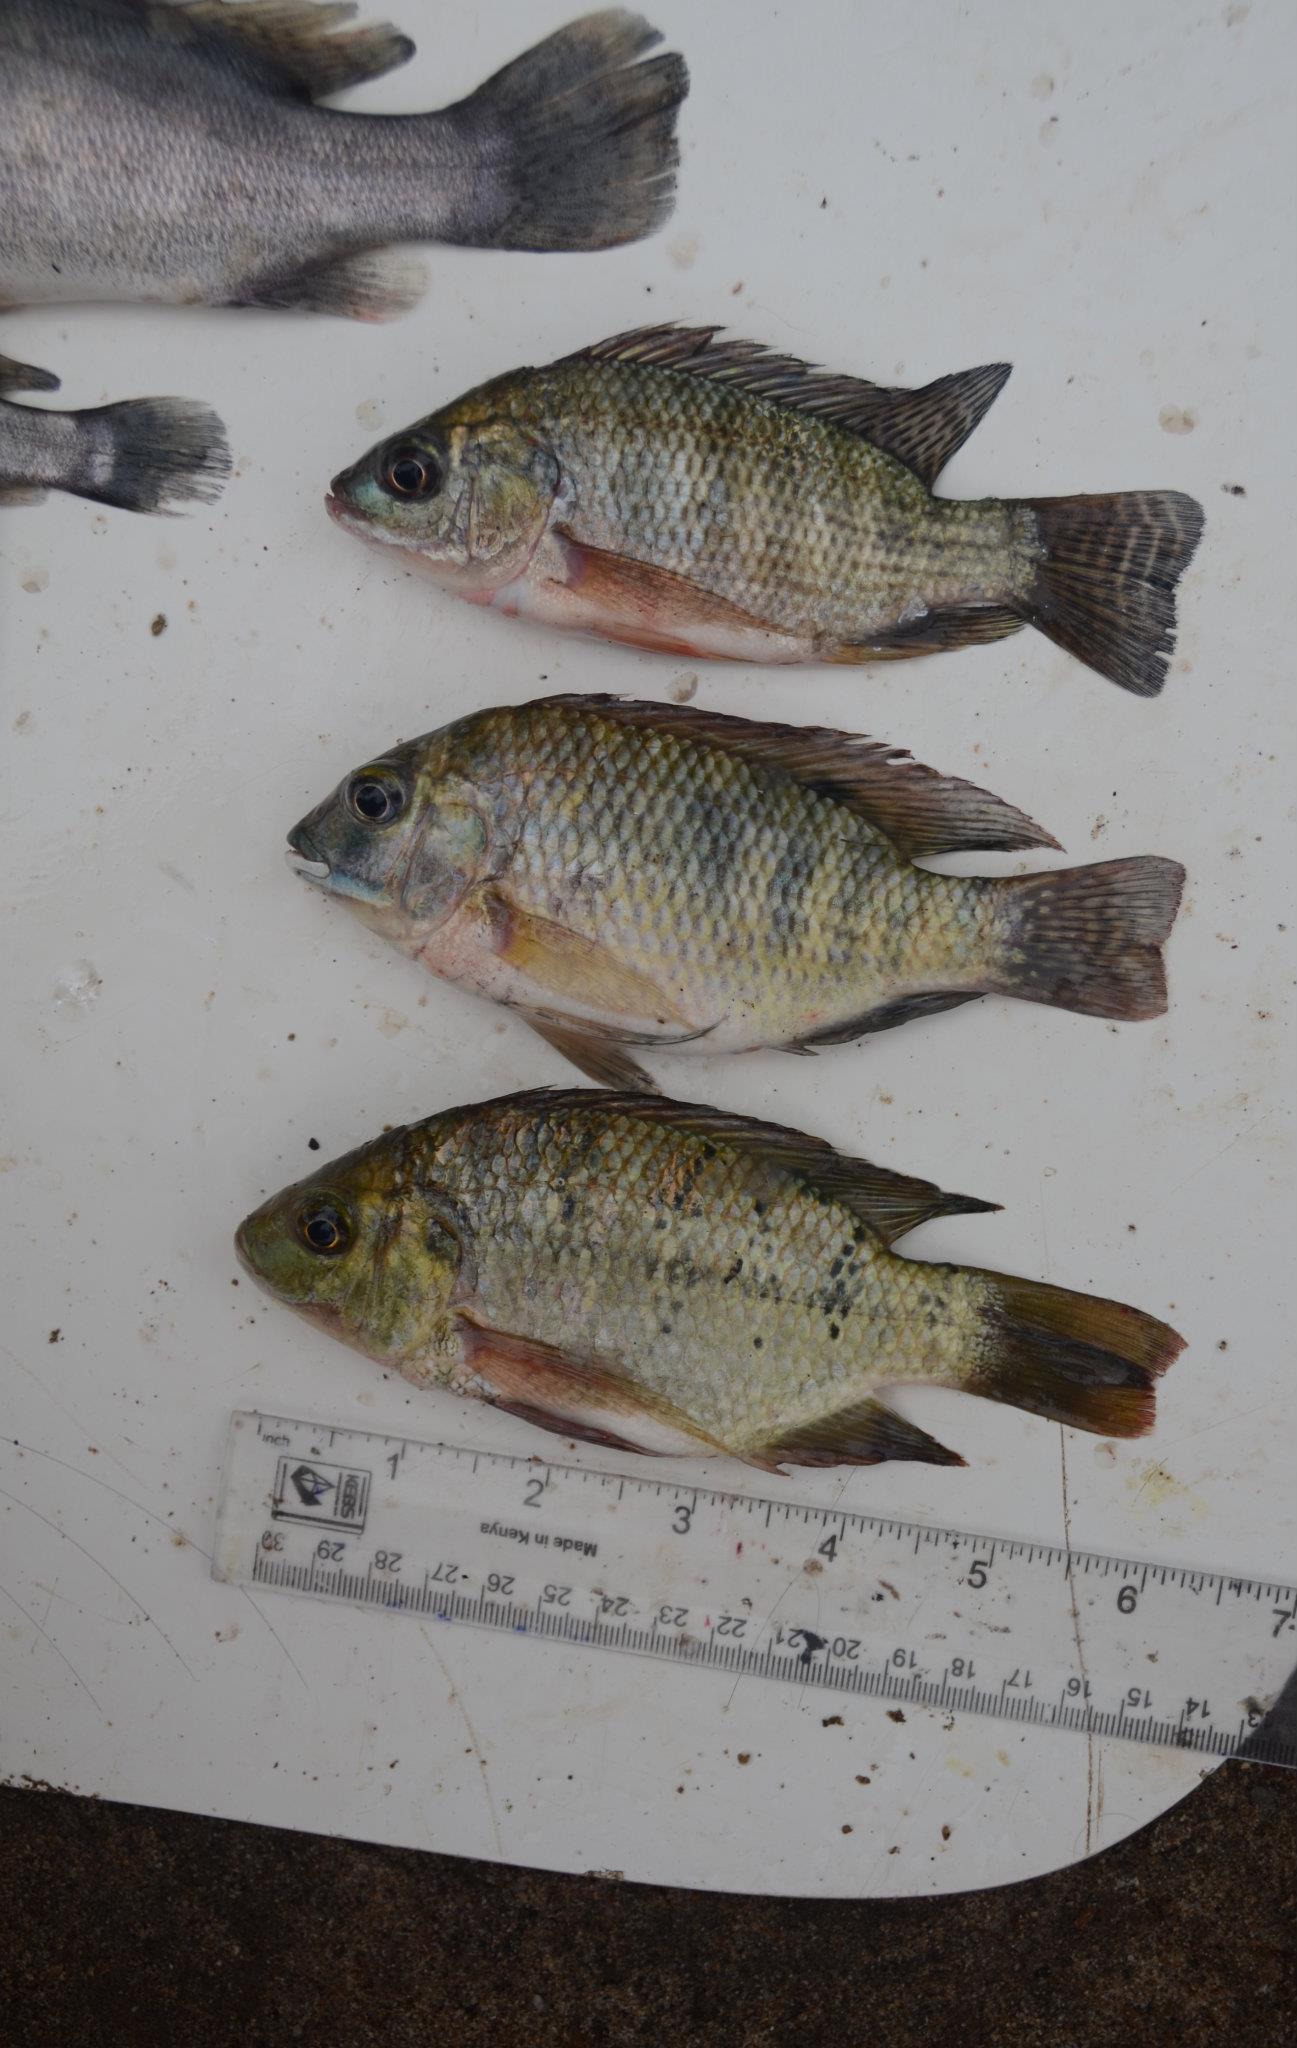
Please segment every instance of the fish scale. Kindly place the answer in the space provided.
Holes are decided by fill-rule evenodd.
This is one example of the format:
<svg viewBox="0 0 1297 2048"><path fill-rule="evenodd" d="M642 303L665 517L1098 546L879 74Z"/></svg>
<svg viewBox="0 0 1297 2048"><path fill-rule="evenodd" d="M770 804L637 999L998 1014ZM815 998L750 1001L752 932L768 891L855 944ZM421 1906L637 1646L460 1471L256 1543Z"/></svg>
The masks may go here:
<svg viewBox="0 0 1297 2048"><path fill-rule="evenodd" d="M676 574L698 576L748 613L784 629L843 641L885 628L909 602L925 608L961 598L991 601L1003 593L1011 537L1005 512L996 502L939 505L900 461L807 415L789 412L700 379L665 375L631 365L558 365L508 396L520 424L546 437L576 498L584 543L609 552L623 551Z"/></svg>
<svg viewBox="0 0 1297 2048"><path fill-rule="evenodd" d="M708 1052L808 1047L857 1037L992 991L1112 1017L1156 1016L1166 1005L1161 955L1184 875L1175 863L1138 859L1008 879L948 876L919 866L913 856L966 848L1053 845L1025 815L967 784L938 776L885 747L848 736L608 698L554 698L475 714L362 767L295 829L290 845L307 873L435 972L519 1011L597 1081L651 1086L626 1047L691 1045ZM368 782L379 805L376 823L357 811L351 794Z"/></svg>
<svg viewBox="0 0 1297 2048"><path fill-rule="evenodd" d="M1202 507L1181 493L1149 491L1039 499L946 500L932 494L941 471L1003 388L1008 365L982 365L911 392L836 375L707 328L655 327L615 336L550 365L503 374L402 430L333 479L327 509L351 532L414 552L435 578L465 597L515 615L679 655L760 662L866 662L995 641L1030 623L1120 685L1148 696L1162 687L1174 638L1176 584L1202 532Z"/></svg>
<svg viewBox="0 0 1297 2048"><path fill-rule="evenodd" d="M989 1205L845 1156L802 1134L702 1107L628 1094L537 1091L443 1113L385 1136L272 1198L242 1224L235 1243L246 1266L267 1289L416 1384L487 1399L553 1431L646 1451L721 1450L755 1465L869 1463L892 1457L954 1464L958 1456L878 1402L880 1390L912 1381L964 1389L1110 1435L1139 1434L1152 1421L1154 1381L1183 1343L1165 1324L1123 1305L988 1271L913 1261L892 1249L897 1239L930 1216L984 1211Z"/></svg>

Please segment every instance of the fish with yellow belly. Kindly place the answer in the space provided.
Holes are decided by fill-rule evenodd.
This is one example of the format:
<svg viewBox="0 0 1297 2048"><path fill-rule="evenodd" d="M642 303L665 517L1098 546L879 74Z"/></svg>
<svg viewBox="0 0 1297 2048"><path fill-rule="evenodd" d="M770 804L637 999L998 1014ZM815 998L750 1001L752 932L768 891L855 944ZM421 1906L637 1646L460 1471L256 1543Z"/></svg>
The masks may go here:
<svg viewBox="0 0 1297 2048"><path fill-rule="evenodd" d="M1157 1318L1113 1301L980 1269L910 1260L891 1247L925 1219L993 1207L843 1154L801 1133L695 1105L582 1090L522 1094L442 1113L384 1135L268 1200L241 1224L235 1242L244 1265L269 1293L416 1385L477 1397L546 1429L627 1452L726 1454L765 1469L905 1459L956 1466L962 1458L877 1399L886 1387L921 1382L956 1388L1110 1437L1142 1435L1153 1423L1155 1380L1183 1349L1183 1339Z"/></svg>
<svg viewBox="0 0 1297 2048"><path fill-rule="evenodd" d="M1058 842L1020 811L968 783L935 773L896 749L833 731L730 718L701 709L596 697L555 697L483 711L378 755L355 771L290 833L290 864L440 976L512 1008L592 1079L614 1086L652 1087L633 1049L727 1052L766 1047L806 1052L998 993L1112 1019L1153 1018L1167 1006L1161 947L1175 916L1185 873L1176 862L1147 856L1009 878L951 877L915 863L949 850L1053 847Z"/></svg>

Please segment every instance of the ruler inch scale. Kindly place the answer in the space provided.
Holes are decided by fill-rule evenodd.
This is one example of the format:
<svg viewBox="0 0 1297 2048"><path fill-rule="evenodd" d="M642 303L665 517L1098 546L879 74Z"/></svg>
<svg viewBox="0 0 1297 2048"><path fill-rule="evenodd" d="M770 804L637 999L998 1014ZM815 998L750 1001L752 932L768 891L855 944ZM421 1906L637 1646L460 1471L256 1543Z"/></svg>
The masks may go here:
<svg viewBox="0 0 1297 2048"><path fill-rule="evenodd" d="M906 1705L1198 1752L1297 1767L1297 1738L1262 1724L1297 1655L1297 1587L1271 1581L735 1491L652 1473L634 1474L239 1410L231 1421L212 1572L218 1580L492 1630L514 1638L657 1659L734 1679L749 1676L881 1702L895 1720Z"/></svg>

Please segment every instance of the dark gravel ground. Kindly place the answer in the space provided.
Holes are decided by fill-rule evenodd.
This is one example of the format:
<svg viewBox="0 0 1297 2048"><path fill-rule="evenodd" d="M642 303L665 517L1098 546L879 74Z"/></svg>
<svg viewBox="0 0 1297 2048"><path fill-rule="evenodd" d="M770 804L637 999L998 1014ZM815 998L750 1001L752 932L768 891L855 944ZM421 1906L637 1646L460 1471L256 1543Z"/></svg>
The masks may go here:
<svg viewBox="0 0 1297 2048"><path fill-rule="evenodd" d="M683 1893L543 1874L30 1791L0 1791L0 2043L7 2048L443 2048L639 2048L765 2048L1036 2048L1276 2048L1297 2038L1297 1773L1230 1764L1147 1830L1087 1864L1023 1886L926 1902L800 1902Z"/></svg>

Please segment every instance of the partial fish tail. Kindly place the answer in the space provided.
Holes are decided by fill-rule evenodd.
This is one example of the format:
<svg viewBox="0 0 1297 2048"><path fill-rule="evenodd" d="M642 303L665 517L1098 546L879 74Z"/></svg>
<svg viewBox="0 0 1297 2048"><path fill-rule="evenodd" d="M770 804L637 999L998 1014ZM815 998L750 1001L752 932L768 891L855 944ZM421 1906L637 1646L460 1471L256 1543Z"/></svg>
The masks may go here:
<svg viewBox="0 0 1297 2048"><path fill-rule="evenodd" d="M1095 1016L1128 1021L1160 1016L1167 1008L1166 974L1161 949L1169 935L1181 898L1186 872L1177 862L1156 857L1136 857L983 884L993 895L989 963L982 985L985 990Z"/></svg>
<svg viewBox="0 0 1297 2048"><path fill-rule="evenodd" d="M1155 1420L1156 1380L1180 1355L1186 1341L1161 1320L1127 1305L1050 1285L989 1272L968 1275L981 1283L980 1359L964 1383L966 1390L1070 1426L1115 1438L1147 1434Z"/></svg>
<svg viewBox="0 0 1297 2048"><path fill-rule="evenodd" d="M69 415L77 431L64 474L50 482L77 496L140 512L160 512L186 502L210 503L220 495L231 465L222 421L207 406L186 399L150 398L115 403Z"/></svg>
<svg viewBox="0 0 1297 2048"><path fill-rule="evenodd" d="M438 238L474 245L533 251L596 250L635 241L654 232L671 213L678 156L675 122L689 85L685 61L674 52L639 61L662 37L642 17L621 8L588 15L561 29L496 73L471 96L435 119L450 125L482 172L474 205L455 226L438 226Z"/></svg>
<svg viewBox="0 0 1297 2048"><path fill-rule="evenodd" d="M1134 693L1149 697L1161 691L1176 638L1176 586L1197 548L1204 522L1202 507L1192 498L1180 492L1147 491L1023 500L1015 507L1024 524L1025 552L1029 563L1015 592L1005 600L1008 608L1102 675Z"/></svg>

